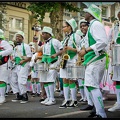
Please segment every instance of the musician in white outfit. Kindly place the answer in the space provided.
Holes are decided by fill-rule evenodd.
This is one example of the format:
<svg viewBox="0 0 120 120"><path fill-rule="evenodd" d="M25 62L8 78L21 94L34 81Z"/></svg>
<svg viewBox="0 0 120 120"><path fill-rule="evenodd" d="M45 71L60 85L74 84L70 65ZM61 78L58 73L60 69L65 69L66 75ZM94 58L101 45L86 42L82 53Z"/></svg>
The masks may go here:
<svg viewBox="0 0 120 120"><path fill-rule="evenodd" d="M89 92L93 102L96 110L96 116L95 114L94 118L105 118L107 117L105 111L103 102L102 98L102 94L99 86L101 81L104 74L106 58L105 56L106 56L105 52L106 52L105 48L106 48L108 42L107 37L104 26L103 25L100 21L101 21L101 12L100 8L93 4L91 4L88 9L84 9L85 13L86 12L85 16L85 20L90 23L87 34L88 38L89 47L85 48L87 49L80 50L80 52L79 52L81 56L84 56L84 60L83 65L87 66L86 67L85 72L85 82L84 84L87 88Z"/></svg>
<svg viewBox="0 0 120 120"><path fill-rule="evenodd" d="M21 103L26 103L28 102L27 87L27 80L29 73L29 67L31 66L29 66L32 54L31 51L30 46L28 44L24 43L25 37L24 33L23 31L19 31L14 35L16 36L14 36L17 43L16 47L14 48L13 57L14 61L16 65L14 69L12 71L11 85L13 92L16 96L16 98L12 100L12 102L16 102L21 100L20 104Z"/></svg>
<svg viewBox="0 0 120 120"><path fill-rule="evenodd" d="M10 55L12 53L13 49L11 45L6 41L5 40L4 34L3 30L0 29L0 65L1 63L0 68L0 104L4 103L6 100L5 99L5 95L6 85L8 78L8 77L9 76L8 71L7 63L8 57L6 61L5 61L4 57Z"/></svg>
<svg viewBox="0 0 120 120"><path fill-rule="evenodd" d="M67 62L68 63L64 62L61 63L62 67L60 69L60 78L63 78L63 86L64 96L65 100L63 102L60 106L59 108L68 108L68 107L70 108L77 107L78 104L77 103L76 81L78 79L74 78L68 78L67 73L68 75L67 71L67 67L68 65L72 65L74 67L76 66L77 58L78 60L77 53L77 49L79 45L81 39L79 35L75 33L77 26L77 25L76 21L72 18L73 19L67 20L64 22L63 31L66 35L66 36L62 43L64 48L63 57L66 54L68 54L69 58L67 61ZM66 63L66 65L64 68L64 63ZM71 93L71 97L70 99L70 95Z"/></svg>
<svg viewBox="0 0 120 120"><path fill-rule="evenodd" d="M45 26L42 31L42 36L45 41L44 45L42 46L40 52L42 49L43 54L41 62L42 63L49 66L48 71L40 71L40 82L43 82L47 97L44 101L40 102L42 103L40 104L49 105L47 106L52 105L56 103L56 101L54 97L54 86L57 76L57 70L55 68L60 65L59 64L58 56L62 54L62 47L63 49L61 42L58 40L54 38L51 37L53 37L52 28L48 27Z"/></svg>
<svg viewBox="0 0 120 120"><path fill-rule="evenodd" d="M32 89L32 96L35 97L35 95L40 96L40 87L39 76L38 72L40 72L36 69L34 69L38 66L38 62L40 61L36 60L38 55L37 51L36 53L35 50L35 46L32 46L30 47L34 49L34 55L33 53L32 58L30 62L31 73L31 77Z"/></svg>
<svg viewBox="0 0 120 120"><path fill-rule="evenodd" d="M116 65L118 66L112 66L113 72L111 73L112 77L111 75L113 81L116 81L116 93L117 101L114 105L114 106L108 109L109 112L113 112L119 110L120 110L120 65ZM112 28L109 34L109 39L111 40L112 38L112 44L119 45L120 43L120 23L119 25L120 21L120 10L117 15L119 23L118 21L117 24L115 24L114 28Z"/></svg>

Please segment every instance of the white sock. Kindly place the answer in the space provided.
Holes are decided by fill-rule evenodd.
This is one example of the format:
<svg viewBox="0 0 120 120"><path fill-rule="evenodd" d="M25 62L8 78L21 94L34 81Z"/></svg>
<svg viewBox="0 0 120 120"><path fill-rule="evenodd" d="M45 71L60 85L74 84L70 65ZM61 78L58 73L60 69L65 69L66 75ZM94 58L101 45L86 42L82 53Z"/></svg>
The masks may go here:
<svg viewBox="0 0 120 120"><path fill-rule="evenodd" d="M69 86L64 87L63 85L63 90L65 101L66 101L70 100L70 96L69 91L70 91Z"/></svg>
<svg viewBox="0 0 120 120"><path fill-rule="evenodd" d="M33 83L32 81L32 93L36 93L36 83Z"/></svg>
<svg viewBox="0 0 120 120"><path fill-rule="evenodd" d="M76 95L77 91L76 93L76 87L74 88L70 88L71 93L71 97L72 101L77 101L77 93Z"/></svg>
<svg viewBox="0 0 120 120"><path fill-rule="evenodd" d="M101 93L100 89L96 88L96 89L91 90L91 93L94 101L94 105L96 109L96 114L100 115L104 118L106 118L107 117L105 111L102 97L102 93Z"/></svg>
<svg viewBox="0 0 120 120"><path fill-rule="evenodd" d="M44 85L45 90L47 98L50 98L49 88L48 85Z"/></svg>
<svg viewBox="0 0 120 120"><path fill-rule="evenodd" d="M5 95L6 86L4 87L0 87L0 96L4 97Z"/></svg>
<svg viewBox="0 0 120 120"><path fill-rule="evenodd" d="M116 87L116 91L117 103L120 104L120 89L117 89Z"/></svg>
<svg viewBox="0 0 120 120"><path fill-rule="evenodd" d="M79 88L81 98L84 99L84 89L83 88ZM81 87L80 85L79 87Z"/></svg>
<svg viewBox="0 0 120 120"><path fill-rule="evenodd" d="M50 84L48 84L49 89L50 97L51 100L55 100L54 95L54 83Z"/></svg>
<svg viewBox="0 0 120 120"><path fill-rule="evenodd" d="M40 94L40 82L36 82L36 85L37 93Z"/></svg>
<svg viewBox="0 0 120 120"><path fill-rule="evenodd" d="M10 89L10 84L7 84L6 93L9 93Z"/></svg>
<svg viewBox="0 0 120 120"><path fill-rule="evenodd" d="M31 81L27 81L27 91L31 91Z"/></svg>

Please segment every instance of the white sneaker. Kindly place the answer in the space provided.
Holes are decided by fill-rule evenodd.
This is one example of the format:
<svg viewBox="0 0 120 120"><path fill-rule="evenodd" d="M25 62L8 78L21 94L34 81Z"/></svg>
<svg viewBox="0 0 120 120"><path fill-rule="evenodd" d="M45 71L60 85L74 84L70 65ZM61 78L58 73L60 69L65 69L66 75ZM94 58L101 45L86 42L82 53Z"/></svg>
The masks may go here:
<svg viewBox="0 0 120 120"><path fill-rule="evenodd" d="M44 104L48 102L49 100L49 98L46 98L45 100L40 103L43 104Z"/></svg>
<svg viewBox="0 0 120 120"><path fill-rule="evenodd" d="M7 102L6 101L4 96L0 96L0 104Z"/></svg>
<svg viewBox="0 0 120 120"><path fill-rule="evenodd" d="M114 106L108 109L109 112L113 112L119 110L120 110L120 104L118 104L117 102L113 105Z"/></svg>
<svg viewBox="0 0 120 120"><path fill-rule="evenodd" d="M54 100L50 100L44 104L47 105L47 106L56 104L56 101Z"/></svg>

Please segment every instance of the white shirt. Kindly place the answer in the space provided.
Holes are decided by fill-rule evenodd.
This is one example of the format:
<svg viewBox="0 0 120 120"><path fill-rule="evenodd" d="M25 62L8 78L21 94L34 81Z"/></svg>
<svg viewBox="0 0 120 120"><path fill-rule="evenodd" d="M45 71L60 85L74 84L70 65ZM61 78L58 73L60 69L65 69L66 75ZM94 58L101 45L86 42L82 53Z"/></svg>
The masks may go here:
<svg viewBox="0 0 120 120"><path fill-rule="evenodd" d="M14 49L13 57L15 58L16 57L21 57L19 55L23 56L23 44L19 45L17 45ZM28 44L24 43L25 53L26 51L26 57L32 57L32 54L30 46Z"/></svg>
<svg viewBox="0 0 120 120"><path fill-rule="evenodd" d="M45 43L44 42L43 49L43 54L50 55L51 55L51 43L52 41L52 45L53 45L56 52L56 53L60 51L59 50L63 48L61 42L59 40L52 38L49 42Z"/></svg>
<svg viewBox="0 0 120 120"><path fill-rule="evenodd" d="M78 34L74 33L75 39L75 44L74 44L73 39L73 34L71 35L68 41L68 46L73 47L73 43L76 47L77 46L79 49L80 43L81 38ZM64 42L63 40L63 47L66 42L66 39Z"/></svg>
<svg viewBox="0 0 120 120"><path fill-rule="evenodd" d="M103 25L103 24L98 21L94 21L93 23L93 19L91 22L90 20L90 32L92 36L96 42L96 43L90 46L94 51L96 55L99 55L99 51L103 50L106 51L105 48L107 46L108 42L107 35L105 31L105 29ZM88 31L87 33L87 38L88 36ZM92 22L92 26L91 24Z"/></svg>

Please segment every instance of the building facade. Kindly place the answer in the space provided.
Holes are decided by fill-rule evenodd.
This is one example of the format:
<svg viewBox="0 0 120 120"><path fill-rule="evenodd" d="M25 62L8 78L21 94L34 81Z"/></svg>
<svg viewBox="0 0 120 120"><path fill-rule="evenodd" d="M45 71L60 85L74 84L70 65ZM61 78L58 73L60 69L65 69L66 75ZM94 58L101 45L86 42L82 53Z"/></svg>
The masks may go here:
<svg viewBox="0 0 120 120"><path fill-rule="evenodd" d="M33 36L36 34L34 30L32 30L32 28L35 24L36 22L37 21L30 16L32 16L31 12L27 11L26 9L29 4L29 2L7 2L6 7L6 12L7 12L6 16L5 16L8 22L7 26L6 24L6 28L5 35L7 40L12 40L15 38L13 37L16 32L20 30L24 31L25 35L25 42L28 43L32 41L33 41ZM112 27L113 23L114 22L110 19L112 18L116 18L119 10L120 6L119 2L115 2L115 4L109 5L104 5L100 6L104 12L103 11L102 18L102 23L106 26ZM72 12L70 12L66 10L64 10L63 21L67 19L75 18L78 24L79 22L80 21L78 20L83 19L84 13L82 10L80 13ZM50 14L46 13L45 18L43 21L43 25L50 26L50 20L49 15ZM82 4L82 7L87 7L81 2L74 2L72 3L78 7L81 7ZM41 39L40 34L41 33L37 33L37 37L38 35L39 39Z"/></svg>

